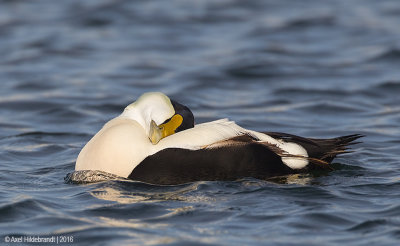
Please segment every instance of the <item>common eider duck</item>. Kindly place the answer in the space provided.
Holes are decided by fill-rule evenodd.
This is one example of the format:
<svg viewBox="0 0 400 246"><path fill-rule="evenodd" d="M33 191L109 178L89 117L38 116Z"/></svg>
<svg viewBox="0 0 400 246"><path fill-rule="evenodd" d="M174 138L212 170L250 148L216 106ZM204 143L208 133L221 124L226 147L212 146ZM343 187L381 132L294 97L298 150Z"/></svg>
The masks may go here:
<svg viewBox="0 0 400 246"><path fill-rule="evenodd" d="M103 127L83 148L79 154L76 163L75 170L98 170L134 180L153 184L166 185L171 185L197 181L231 181L248 177L264 179L276 176L305 172L314 169L331 169L330 163L338 154L347 153L347 147L362 135L356 134L329 139L317 139L305 138L289 134L273 132L258 132L243 128L231 121L223 119L195 125L193 115L189 108L177 102L158 92L150 92L142 95L133 103L127 106L122 114L106 123Z"/></svg>

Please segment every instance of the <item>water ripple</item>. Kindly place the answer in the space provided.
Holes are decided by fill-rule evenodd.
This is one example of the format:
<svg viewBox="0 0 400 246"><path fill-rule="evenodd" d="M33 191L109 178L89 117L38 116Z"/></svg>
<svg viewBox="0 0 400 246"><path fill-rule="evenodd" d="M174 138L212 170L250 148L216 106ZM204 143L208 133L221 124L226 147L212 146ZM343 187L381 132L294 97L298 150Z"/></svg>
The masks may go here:
<svg viewBox="0 0 400 246"><path fill-rule="evenodd" d="M76 244L154 245L398 245L399 237L400 128L399 33L398 3L394 1L256 1L221 0L189 1L122 1L39 0L35 1L0 1L0 157L0 228L3 237L12 235L73 236ZM353 146L354 152L335 159L332 172L282 176L264 180L248 178L231 182L197 182L173 186L160 186L131 181L100 172L73 172L76 158L82 146L110 119L116 116L140 95L148 91L162 91L193 109L197 123L228 117L244 127L262 131L278 131L318 138L324 138L357 133L366 135L361 144Z"/></svg>

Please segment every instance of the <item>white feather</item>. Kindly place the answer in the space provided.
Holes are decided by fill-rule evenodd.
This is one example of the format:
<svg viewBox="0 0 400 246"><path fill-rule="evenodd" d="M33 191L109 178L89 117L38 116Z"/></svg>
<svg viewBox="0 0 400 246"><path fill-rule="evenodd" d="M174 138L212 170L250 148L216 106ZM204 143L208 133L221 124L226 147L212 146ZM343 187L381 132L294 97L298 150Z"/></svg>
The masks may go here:
<svg viewBox="0 0 400 246"><path fill-rule="evenodd" d="M106 123L102 129L87 143L81 151L77 159L75 169L78 170L99 170L118 175L126 178L137 164L138 165L144 158L153 153L153 146L149 139L150 124L153 119L159 125L174 115L175 111L169 98L164 94L157 92L151 92L144 94L133 103L127 106L122 114Z"/></svg>
<svg viewBox="0 0 400 246"><path fill-rule="evenodd" d="M122 177L128 177L133 168L149 154L149 148L152 145L145 132L144 128L136 121L123 117L118 117L108 122L84 147L81 151L76 162L75 170L98 170L118 175Z"/></svg>
<svg viewBox="0 0 400 246"><path fill-rule="evenodd" d="M276 146L284 151L289 154L294 155L306 157L308 157L308 154L306 150L300 145L295 143L289 142L287 142L273 138L269 135L257 132L256 131L246 130L249 133L257 137L261 141L276 145ZM293 169L301 169L308 165L309 161L305 158L287 157L282 157L282 159L283 163Z"/></svg>
<svg viewBox="0 0 400 246"><path fill-rule="evenodd" d="M137 121L144 129L147 135L149 135L150 128L150 124L152 120L158 125L162 124L166 120L172 117L175 113L174 109L169 98L165 94L158 92L148 92L139 97L135 102L127 106L124 111L121 115L121 117L125 117Z"/></svg>
<svg viewBox="0 0 400 246"><path fill-rule="evenodd" d="M234 122L230 121L230 127L236 129L234 130L240 134L236 135L244 134L248 134L257 138L262 142L266 142L272 144L281 149L288 154L300 156L304 157L308 157L308 153L301 145L294 143L276 139L266 134L250 130L245 129L237 125ZM308 161L306 158L290 157L282 157L282 162L286 165L293 169L299 169L303 168L308 165ZM211 147L218 147L221 145L215 145Z"/></svg>
<svg viewBox="0 0 400 246"><path fill-rule="evenodd" d="M190 149L194 150L199 149L216 142L231 138L242 134L243 129L234 122L227 119L222 119L215 121L199 124L192 128L176 133L165 138L160 141L155 147L162 149L169 148L181 148Z"/></svg>

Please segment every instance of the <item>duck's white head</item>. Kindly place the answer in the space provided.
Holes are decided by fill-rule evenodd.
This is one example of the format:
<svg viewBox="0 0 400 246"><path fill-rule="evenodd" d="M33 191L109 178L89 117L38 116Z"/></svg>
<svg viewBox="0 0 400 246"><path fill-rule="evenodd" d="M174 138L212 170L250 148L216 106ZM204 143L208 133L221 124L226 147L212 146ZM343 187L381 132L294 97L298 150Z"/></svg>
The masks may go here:
<svg viewBox="0 0 400 246"><path fill-rule="evenodd" d="M165 94L158 92L148 92L139 97L135 102L127 106L121 115L121 117L126 117L136 121L142 126L152 143L156 144L163 138L177 132L190 128L194 126L194 118L192 113L189 108L174 101L169 99Z"/></svg>

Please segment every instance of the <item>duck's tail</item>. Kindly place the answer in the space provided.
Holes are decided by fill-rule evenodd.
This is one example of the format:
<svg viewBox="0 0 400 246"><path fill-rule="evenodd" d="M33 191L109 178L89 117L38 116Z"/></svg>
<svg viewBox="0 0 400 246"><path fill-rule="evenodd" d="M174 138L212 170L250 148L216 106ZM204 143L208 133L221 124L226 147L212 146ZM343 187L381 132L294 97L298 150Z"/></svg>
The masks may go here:
<svg viewBox="0 0 400 246"><path fill-rule="evenodd" d="M356 140L360 138L365 136L364 135L358 134L351 134L353 135L348 135L330 139L320 139L322 140L317 139L313 140L315 141L324 149L324 153L320 153L323 154L318 158L325 161L329 163L337 156L337 155L354 152L351 150L349 150L349 146L352 145L360 143L360 142L354 140Z"/></svg>
<svg viewBox="0 0 400 246"><path fill-rule="evenodd" d="M355 134L349 135L328 139L320 139L306 138L284 133L269 132L265 134L271 135L271 137L298 144L305 148L308 154L308 159L310 163L319 166L330 168L329 164L331 163L334 158L338 155L353 152L349 148L350 145L356 144L361 142L354 141L364 136L360 134Z"/></svg>

